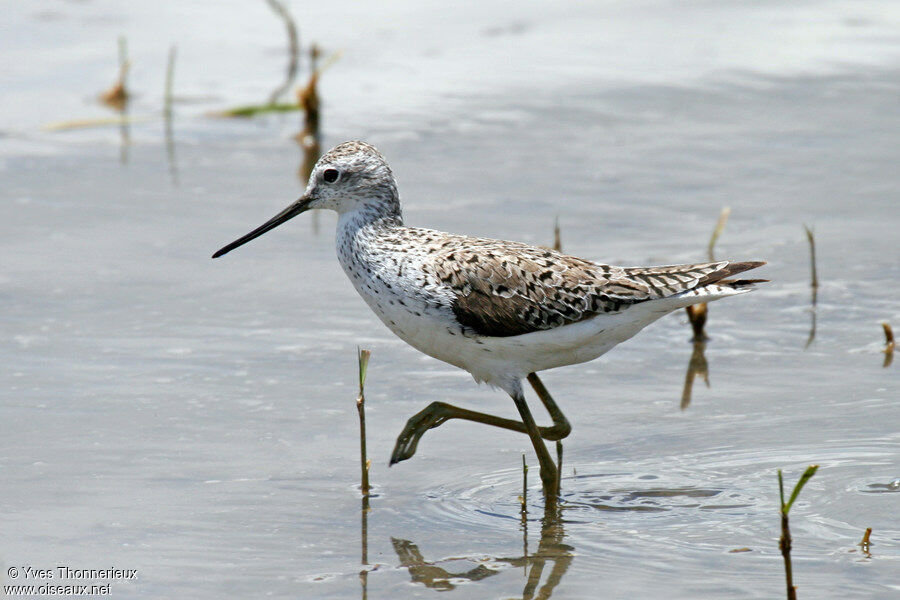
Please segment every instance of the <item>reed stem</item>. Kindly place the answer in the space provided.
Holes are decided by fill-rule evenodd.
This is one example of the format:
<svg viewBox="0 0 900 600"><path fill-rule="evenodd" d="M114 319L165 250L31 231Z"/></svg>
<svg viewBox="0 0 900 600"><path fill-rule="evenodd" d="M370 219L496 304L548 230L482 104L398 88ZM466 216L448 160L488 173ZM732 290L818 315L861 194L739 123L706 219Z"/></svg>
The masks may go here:
<svg viewBox="0 0 900 600"><path fill-rule="evenodd" d="M359 376L359 392L357 400L357 407L360 425L360 448L361 470L361 490L364 497L367 501L370 492L369 473L370 462L367 458L366 441L365 405L364 386L366 378L368 364L371 352L368 350L358 350ZM367 507L368 506L364 506L364 511Z"/></svg>

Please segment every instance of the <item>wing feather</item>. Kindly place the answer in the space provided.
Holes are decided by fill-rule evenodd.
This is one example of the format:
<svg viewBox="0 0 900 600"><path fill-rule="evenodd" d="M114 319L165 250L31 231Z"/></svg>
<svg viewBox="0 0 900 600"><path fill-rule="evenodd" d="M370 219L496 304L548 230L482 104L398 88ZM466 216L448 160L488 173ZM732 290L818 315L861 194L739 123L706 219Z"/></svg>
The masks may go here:
<svg viewBox="0 0 900 600"><path fill-rule="evenodd" d="M618 267L595 263L547 249L517 243L460 236L459 243L450 244L432 256L431 267L442 283L450 288L455 298L451 306L458 321L479 336L506 337L550 329L591 318L600 314L621 312L636 303L664 298L718 281L729 275L758 266L763 263L730 263L726 261L707 263L650 267Z"/></svg>

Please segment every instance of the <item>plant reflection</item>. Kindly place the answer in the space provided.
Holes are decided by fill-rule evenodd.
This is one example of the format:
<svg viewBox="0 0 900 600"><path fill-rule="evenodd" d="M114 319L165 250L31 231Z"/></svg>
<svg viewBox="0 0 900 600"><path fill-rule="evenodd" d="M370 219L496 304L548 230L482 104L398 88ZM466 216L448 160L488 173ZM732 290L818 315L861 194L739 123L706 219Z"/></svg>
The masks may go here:
<svg viewBox="0 0 900 600"><path fill-rule="evenodd" d="M812 229L804 224L804 229L806 234L810 250L810 273L811 301L810 305L811 322L810 331L804 349L808 349L815 339L816 331L816 323L817 295L819 284L817 273L815 235Z"/></svg>
<svg viewBox="0 0 900 600"><path fill-rule="evenodd" d="M370 512L369 495L364 495L362 499L361 514L361 564L364 568L359 571L359 576L362 589L362 600L367 600L368 568L368 513Z"/></svg>
<svg viewBox="0 0 900 600"><path fill-rule="evenodd" d="M178 172L176 158L176 150L175 146L172 108L173 96L172 92L174 80L174 72L176 56L176 46L171 46L169 50L165 82L164 105L163 115L164 121L164 133L167 163L168 163L170 176L173 184L178 186Z"/></svg>
<svg viewBox="0 0 900 600"><path fill-rule="evenodd" d="M693 349L686 372L680 407L684 411L690 404L692 397L693 384L696 377L701 376L708 389L710 385L709 376L708 363L705 356L705 352L706 342L694 340Z"/></svg>
<svg viewBox="0 0 900 600"><path fill-rule="evenodd" d="M883 363L883 367L886 368L892 364L894 352L896 345L892 328L888 322L883 322L882 325L885 337L885 347L883 351L885 355Z"/></svg>
<svg viewBox="0 0 900 600"><path fill-rule="evenodd" d="M810 329L807 340L803 349L808 349L814 341L816 333L817 305L817 287L812 287L810 307L809 310L811 317Z"/></svg>
<svg viewBox="0 0 900 600"><path fill-rule="evenodd" d="M112 87L100 95L99 100L118 114L120 118L120 161L123 165L128 162L128 147L130 143L130 134L128 114L128 106L131 96L127 88L127 77L130 67L127 49L127 42L124 36L120 36L118 40L118 55L119 67L118 78Z"/></svg>
<svg viewBox="0 0 900 600"><path fill-rule="evenodd" d="M281 18L285 25L288 38L288 51L289 59L284 82L280 85L270 94L269 105L275 105L283 94L284 95L291 86L297 74L299 63L299 51L300 47L299 38L296 25L293 18L284 5L277 0L266 0L270 8Z"/></svg>
<svg viewBox="0 0 900 600"><path fill-rule="evenodd" d="M304 114L304 128L295 138L303 151L303 156L298 174L302 184L306 184L321 153L320 114L320 102L317 87L319 72L318 62L321 52L317 45L313 44L310 50L311 76L306 86L298 90L297 95L298 102ZM313 210L311 220L314 234L319 232L319 210Z"/></svg>

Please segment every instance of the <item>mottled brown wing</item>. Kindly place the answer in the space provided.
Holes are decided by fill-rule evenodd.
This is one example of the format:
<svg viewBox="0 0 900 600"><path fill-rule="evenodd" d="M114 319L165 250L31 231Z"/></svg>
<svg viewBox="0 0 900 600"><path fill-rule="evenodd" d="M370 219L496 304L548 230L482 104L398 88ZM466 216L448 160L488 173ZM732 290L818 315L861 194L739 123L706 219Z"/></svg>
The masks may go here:
<svg viewBox="0 0 900 600"><path fill-rule="evenodd" d="M465 248L448 251L439 264L445 265L441 278L456 294L453 309L458 321L481 336L505 337L548 329L583 320L604 312L617 312L632 303L652 298L652 289L647 284L625 277L622 269L593 263L555 252L512 243L499 244L492 241L491 245L471 244Z"/></svg>
<svg viewBox="0 0 900 600"><path fill-rule="evenodd" d="M440 278L457 294L452 308L458 321L479 335L504 337L545 330L591 318L599 314L620 312L634 303L668 297L754 267L762 263L730 263L724 262L654 267L628 268L601 265L553 251L512 243L479 240L462 249L458 247L447 251L438 263L445 266Z"/></svg>

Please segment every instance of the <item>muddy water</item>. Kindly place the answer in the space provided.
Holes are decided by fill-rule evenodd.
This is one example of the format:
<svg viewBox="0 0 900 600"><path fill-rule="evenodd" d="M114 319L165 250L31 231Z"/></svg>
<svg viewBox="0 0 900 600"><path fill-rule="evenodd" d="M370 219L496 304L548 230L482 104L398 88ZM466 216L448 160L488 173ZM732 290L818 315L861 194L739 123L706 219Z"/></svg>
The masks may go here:
<svg viewBox="0 0 900 600"><path fill-rule="evenodd" d="M266 98L283 77L283 28L266 8L173 3L160 10L91 2L11 8L0 25L8 64L0 122L2 359L0 404L0 563L11 566L139 569L137 580L112 583L112 596L423 597L444 589L456 597L775 597L784 592L778 533L776 469L783 468L790 485L811 462L822 465L793 510L794 569L801 596L890 598L898 593L900 478L897 364L883 368L881 320L900 326L897 193L900 150L898 15L888 4L811 3L791 8L751 3L609 3L512 14L488 5L436 19L437 6L417 3L382 9L291 5L304 38L344 52L323 78L325 145L360 137L379 145L395 168L410 224L546 244L558 217L565 251L620 265L704 260L706 242L723 205L732 207L717 257L767 260L768 285L751 295L710 305L707 346L694 351L683 315L669 316L596 362L549 372L543 378L575 427L565 444L562 525L543 526L536 464L525 437L454 421L426 434L414 459L389 469L386 460L404 420L435 399L513 417L511 401L395 340L356 296L334 260L331 214L303 217L214 263L209 253L274 214L300 191L296 115L235 122L206 118L205 112ZM40 130L48 122L110 115L92 100L115 72L115 37L128 35L135 99L126 141L117 127L51 133ZM375 493L363 532L359 505L355 347L373 350L367 388L369 447ZM170 42L179 45L173 151L168 153L160 111L165 57ZM812 311L805 223L815 229L821 285ZM520 511L522 453L531 465L524 523ZM872 526L871 557L855 545Z"/></svg>

